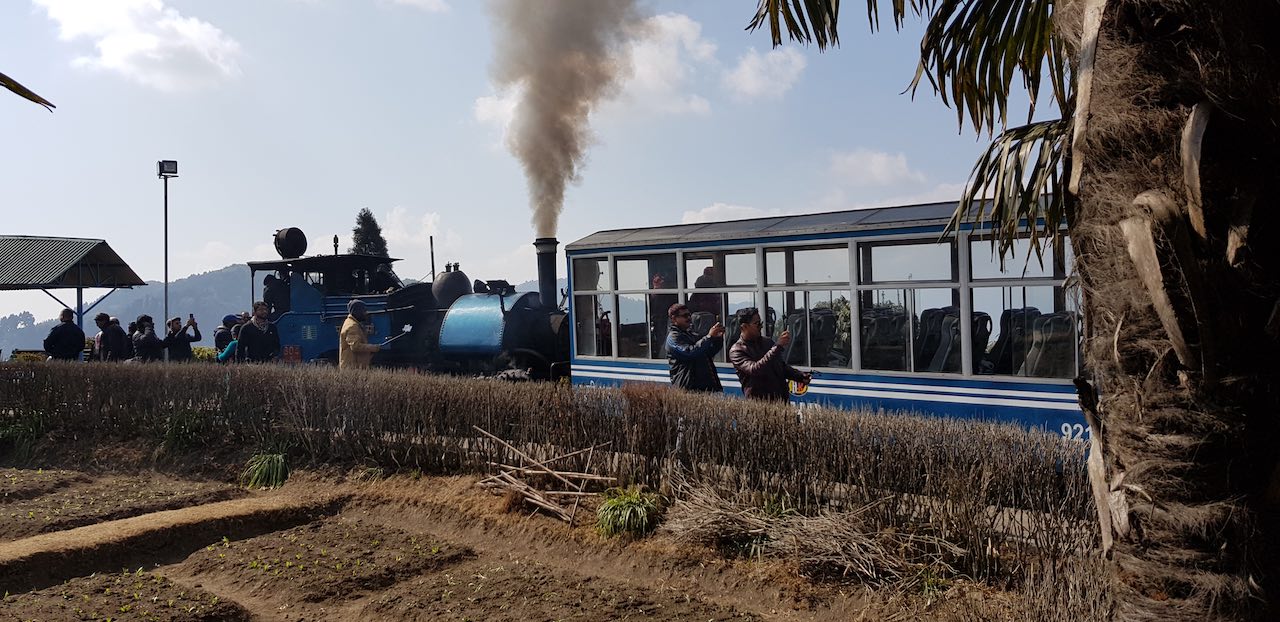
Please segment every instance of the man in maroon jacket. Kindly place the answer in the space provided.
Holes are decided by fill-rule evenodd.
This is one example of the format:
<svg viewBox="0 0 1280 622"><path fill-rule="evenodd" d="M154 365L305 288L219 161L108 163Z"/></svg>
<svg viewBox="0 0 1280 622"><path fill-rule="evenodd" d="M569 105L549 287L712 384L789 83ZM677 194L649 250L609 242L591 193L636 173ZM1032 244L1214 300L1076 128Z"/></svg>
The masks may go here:
<svg viewBox="0 0 1280 622"><path fill-rule="evenodd" d="M734 367L742 386L744 395L750 399L775 400L784 401L789 399L788 379L807 384L811 379L811 374L796 369L785 361L784 350L791 340L790 331L784 331L776 344L763 335L761 318L756 308L743 308L736 313L741 327L740 339L730 348L729 359Z"/></svg>

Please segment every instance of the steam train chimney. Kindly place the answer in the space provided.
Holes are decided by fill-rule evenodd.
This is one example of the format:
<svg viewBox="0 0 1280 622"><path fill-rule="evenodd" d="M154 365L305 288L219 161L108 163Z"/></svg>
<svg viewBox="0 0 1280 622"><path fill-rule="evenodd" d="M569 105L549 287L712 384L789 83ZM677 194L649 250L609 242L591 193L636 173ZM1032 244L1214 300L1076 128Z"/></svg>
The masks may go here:
<svg viewBox="0 0 1280 622"><path fill-rule="evenodd" d="M534 242L537 255L537 264L540 300L545 308L556 308L559 301L556 274L556 265L558 241L554 238L537 238Z"/></svg>

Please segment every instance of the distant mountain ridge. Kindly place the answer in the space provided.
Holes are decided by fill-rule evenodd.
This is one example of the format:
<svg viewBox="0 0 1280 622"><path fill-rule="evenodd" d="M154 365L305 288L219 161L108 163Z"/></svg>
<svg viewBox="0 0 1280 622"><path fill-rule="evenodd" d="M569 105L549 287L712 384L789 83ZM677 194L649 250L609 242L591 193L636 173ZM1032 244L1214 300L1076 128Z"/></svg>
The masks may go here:
<svg viewBox="0 0 1280 622"><path fill-rule="evenodd" d="M234 264L221 269L194 275L173 281L169 286L170 315L184 317L194 314L200 326L203 340L194 345L211 345L213 331L225 315L250 310L250 270L243 264ZM149 281L145 287L116 290L85 315L84 329L87 335L94 335L98 331L91 318L100 312L119 318L124 327L142 313L150 315L159 323L163 322L164 296L163 282ZM36 323L31 313L23 312L0 317L0 360L5 360L13 349L41 350L43 340L58 320L52 319ZM517 291L538 291L536 279L516 285ZM567 287L566 279L559 279L556 286L561 289ZM259 282L254 289L255 295L260 296L262 287Z"/></svg>

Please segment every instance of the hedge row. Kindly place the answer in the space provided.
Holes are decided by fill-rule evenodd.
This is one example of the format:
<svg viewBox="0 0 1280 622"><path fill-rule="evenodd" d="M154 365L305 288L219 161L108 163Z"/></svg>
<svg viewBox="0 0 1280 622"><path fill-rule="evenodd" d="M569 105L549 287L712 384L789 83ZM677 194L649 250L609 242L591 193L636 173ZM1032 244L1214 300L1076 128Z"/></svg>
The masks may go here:
<svg viewBox="0 0 1280 622"><path fill-rule="evenodd" d="M880 524L925 527L970 551L968 572L991 576L1001 564L1048 552L1057 556L1093 546L1094 533L1083 447L1060 437L1000 424L826 409L805 409L717 396L687 394L653 384L604 389L387 372L342 372L333 369L254 366L60 364L0 364L0 438L55 432L87 437L152 438L180 451L213 446L291 447L294 455L313 462L419 469L431 473L482 473L494 463L516 464L517 458L473 429L480 426L539 459L607 442L609 451L595 452L591 471L661 488L663 474L678 461L691 469L694 477L731 492L747 490L778 497L805 511L841 504L860 506L874 502ZM583 455L571 466L587 469Z"/></svg>

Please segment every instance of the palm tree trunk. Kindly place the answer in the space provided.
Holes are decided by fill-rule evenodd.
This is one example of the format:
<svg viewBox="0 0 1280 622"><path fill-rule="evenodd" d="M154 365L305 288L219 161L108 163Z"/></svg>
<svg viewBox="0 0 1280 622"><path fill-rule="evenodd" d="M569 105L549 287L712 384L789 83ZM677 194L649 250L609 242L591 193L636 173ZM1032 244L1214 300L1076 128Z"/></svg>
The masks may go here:
<svg viewBox="0 0 1280 622"><path fill-rule="evenodd" d="M1262 0L1109 0L1102 20L1088 110L1076 115L1085 147L1073 154L1079 167L1078 211L1071 228L1087 307L1087 360L1100 400L1090 412L1102 465L1094 482L1103 528L1109 531L1121 620L1271 619L1277 612L1277 506L1274 502L1280 438L1280 238L1280 213L1253 207L1264 197L1280 195L1280 58L1269 29L1280 23L1280 5Z"/></svg>

